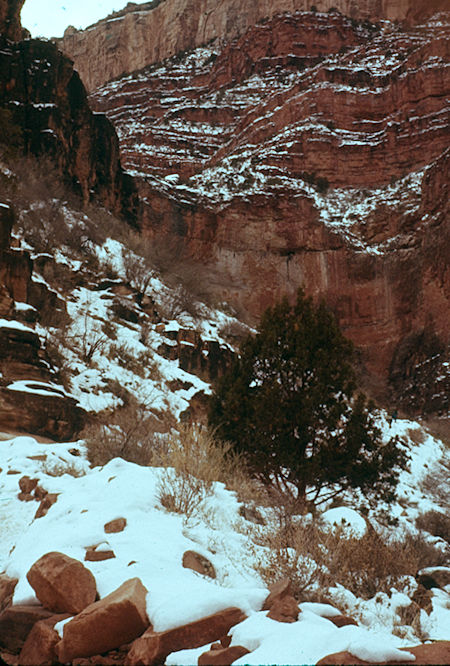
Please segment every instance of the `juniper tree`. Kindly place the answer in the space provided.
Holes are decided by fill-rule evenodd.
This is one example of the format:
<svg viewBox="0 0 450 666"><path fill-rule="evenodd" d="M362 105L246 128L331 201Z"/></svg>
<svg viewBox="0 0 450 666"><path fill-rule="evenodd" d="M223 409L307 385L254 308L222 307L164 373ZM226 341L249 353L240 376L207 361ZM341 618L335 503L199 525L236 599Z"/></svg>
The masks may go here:
<svg viewBox="0 0 450 666"><path fill-rule="evenodd" d="M210 404L209 422L221 439L230 442L235 450L244 455L250 472L265 483L275 485L284 492L288 492L300 502L321 503L348 488L359 488L386 499L390 497L397 481L398 467L404 465L404 455L395 438L385 445L381 440L381 433L374 420L373 407L361 392L356 392L355 374L352 365L354 354L353 344L344 337L333 315L323 302L316 305L299 290L296 302L292 307L286 299L263 313L256 336L247 336L229 371L216 382Z"/></svg>

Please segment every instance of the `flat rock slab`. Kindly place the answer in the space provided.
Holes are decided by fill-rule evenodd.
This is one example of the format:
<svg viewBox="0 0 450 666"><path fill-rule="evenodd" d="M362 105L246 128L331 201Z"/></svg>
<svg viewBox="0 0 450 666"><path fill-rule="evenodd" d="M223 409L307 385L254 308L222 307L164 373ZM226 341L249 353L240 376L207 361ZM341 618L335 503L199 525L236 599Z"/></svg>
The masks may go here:
<svg viewBox="0 0 450 666"><path fill-rule="evenodd" d="M399 648L403 651L411 653L415 656L415 662L409 662L389 661L383 662L377 661L378 666L393 666L399 664L411 663L417 666L421 665L426 666L431 665L442 666L450 664L450 641L437 641L430 644L424 644L409 648ZM316 666L334 666L365 665L370 663L359 659L347 651L343 651L325 657L318 662Z"/></svg>
<svg viewBox="0 0 450 666"><path fill-rule="evenodd" d="M162 632L147 631L143 636L134 642L125 662L127 666L150 666L162 663L170 653L184 649L200 647L219 639L228 633L231 627L245 620L246 616L239 608L231 607L182 626Z"/></svg>
<svg viewBox="0 0 450 666"><path fill-rule="evenodd" d="M121 517L108 522L104 525L104 529L105 533L118 533L124 530L127 524L126 518Z"/></svg>
<svg viewBox="0 0 450 666"><path fill-rule="evenodd" d="M56 663L56 655L55 648L60 639L58 632L54 628L55 624L71 616L67 614L59 614L38 622L34 625L25 642L20 653L19 660L20 666L41 666Z"/></svg>
<svg viewBox="0 0 450 666"><path fill-rule="evenodd" d="M54 614L41 606L18 605L9 607L0 614L0 647L12 653L19 653L22 648L24 643L33 627L38 621L51 617Z"/></svg>
<svg viewBox="0 0 450 666"><path fill-rule="evenodd" d="M212 649L202 654L198 659L198 666L230 666L235 661L250 652L248 649L242 646L232 646L226 648L216 649Z"/></svg>
<svg viewBox="0 0 450 666"><path fill-rule="evenodd" d="M200 554L191 550L187 550L183 555L182 561L182 565L184 568L188 568L201 574L212 578L216 578L216 573L213 565L207 558Z"/></svg>
<svg viewBox="0 0 450 666"><path fill-rule="evenodd" d="M75 657L88 657L101 654L115 649L134 640L144 632L149 626L149 621L146 612L146 600L147 590L138 578L133 578L125 582L116 590L99 601L92 604L86 608L64 626L63 638L56 648L58 659L63 663L72 661Z"/></svg>
<svg viewBox="0 0 450 666"><path fill-rule="evenodd" d="M351 625L358 626L358 623L352 618L348 616L344 615L337 615L335 616L325 617L339 628Z"/></svg>
<svg viewBox="0 0 450 666"><path fill-rule="evenodd" d="M64 613L75 614L80 612L95 600L97 594L95 578L89 570L79 561L59 552L49 552L35 562L27 574L27 579L43 606L56 613Z"/></svg>

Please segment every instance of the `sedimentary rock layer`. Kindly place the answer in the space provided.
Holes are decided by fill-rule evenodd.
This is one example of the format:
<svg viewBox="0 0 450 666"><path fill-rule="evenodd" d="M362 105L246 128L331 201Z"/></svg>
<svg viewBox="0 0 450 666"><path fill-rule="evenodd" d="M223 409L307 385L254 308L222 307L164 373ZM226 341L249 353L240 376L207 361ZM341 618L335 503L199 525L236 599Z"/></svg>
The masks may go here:
<svg viewBox="0 0 450 666"><path fill-rule="evenodd" d="M369 19L375 21L382 19L405 21L417 23L437 11L446 9L446 0L317 0L313 3L308 0L262 0L254 1L228 0L219 3L214 0L157 0L142 4L129 3L126 9L112 15L83 31L69 28L58 42L63 51L73 59L86 87L91 90L120 75L137 70L185 50L189 50L214 40L228 41L244 33L247 29L263 19L271 18L279 13L309 10L313 6L324 13L334 7L354 19Z"/></svg>

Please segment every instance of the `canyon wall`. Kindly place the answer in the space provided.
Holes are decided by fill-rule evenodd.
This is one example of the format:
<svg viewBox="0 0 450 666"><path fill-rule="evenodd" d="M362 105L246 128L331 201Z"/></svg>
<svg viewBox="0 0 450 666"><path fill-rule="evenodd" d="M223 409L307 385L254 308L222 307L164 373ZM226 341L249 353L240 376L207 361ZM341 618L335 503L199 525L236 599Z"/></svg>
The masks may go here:
<svg viewBox="0 0 450 666"><path fill-rule="evenodd" d="M447 0L314 0L268 0L248 1L243 4L241 0L164 0L158 3L128 4L126 10L112 15L83 31L67 28L63 38L56 40L60 48L72 59L87 89L91 91L110 80L142 68L176 54L216 40L227 42L241 35L251 26L264 19L269 19L279 13L309 10L313 6L323 13L333 8L354 19L378 21L384 19L417 23L438 11L444 11L447 7Z"/></svg>
<svg viewBox="0 0 450 666"><path fill-rule="evenodd" d="M448 16L421 28L360 24L335 12L324 14L308 12L278 16L249 30L228 45L203 47L103 85L89 96L95 109L107 113L119 132L122 162L137 180L141 198L140 223L144 232L158 240L181 237L193 256L210 267L218 298L234 305L242 316L255 322L263 309L285 294L294 297L299 284L316 297L324 297L335 312L346 334L355 342L374 385L412 371L404 369L418 353L405 353L424 331L447 345L450 296L448 258L450 251L448 220L449 33Z"/></svg>

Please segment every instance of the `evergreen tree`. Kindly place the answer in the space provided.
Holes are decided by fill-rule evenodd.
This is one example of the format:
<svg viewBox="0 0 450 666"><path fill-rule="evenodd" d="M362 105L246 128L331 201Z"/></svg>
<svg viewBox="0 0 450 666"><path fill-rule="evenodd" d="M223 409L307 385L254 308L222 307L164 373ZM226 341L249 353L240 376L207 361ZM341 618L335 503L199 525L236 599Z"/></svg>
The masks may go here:
<svg viewBox="0 0 450 666"><path fill-rule="evenodd" d="M227 373L216 383L210 405L209 422L220 438L231 443L235 450L243 454L253 475L268 484L274 484L284 492L289 492L300 502L320 503L351 487L389 498L397 480L396 467L405 463L396 438L384 445L371 413L373 407L362 394L356 394L355 376L352 368L353 346L342 334L334 317L323 302L316 306L300 289L295 305L291 306L286 299L263 314L257 334L246 338L241 347L241 352Z"/></svg>

